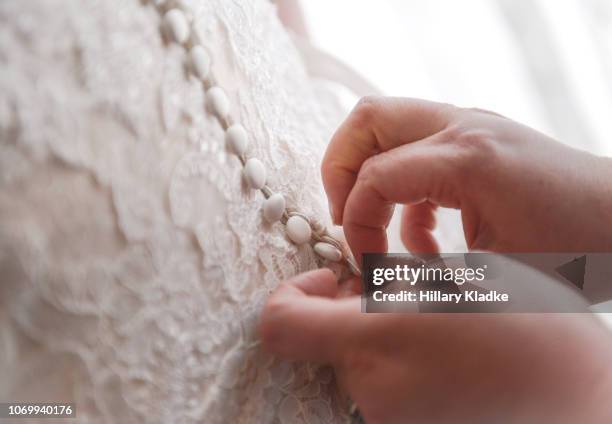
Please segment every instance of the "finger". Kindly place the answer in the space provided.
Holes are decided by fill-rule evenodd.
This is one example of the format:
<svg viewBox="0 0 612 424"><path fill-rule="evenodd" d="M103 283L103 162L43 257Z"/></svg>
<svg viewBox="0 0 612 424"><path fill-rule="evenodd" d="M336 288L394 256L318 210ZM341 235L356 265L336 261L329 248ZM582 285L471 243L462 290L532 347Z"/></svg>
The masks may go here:
<svg viewBox="0 0 612 424"><path fill-rule="evenodd" d="M436 226L436 218L435 213L438 206L428 201L413 205L405 205L401 222L401 238L404 245L411 253L439 253L439 246L432 233Z"/></svg>
<svg viewBox="0 0 612 424"><path fill-rule="evenodd" d="M328 295L333 292L327 288L336 284L335 276L328 272L319 272L306 277L300 276L281 285L270 297L262 313L259 332L264 348L274 354L287 359L298 360L305 360L324 363L335 363L342 354L343 341L353 317L360 314L359 298L343 299L322 298L321 294Z"/></svg>
<svg viewBox="0 0 612 424"><path fill-rule="evenodd" d="M334 222L339 225L343 219L343 213L346 200L362 165L369 157L405 144L424 139L446 128L451 120L454 106L410 98L373 98L369 97L361 100L333 136L322 163L322 176Z"/></svg>
<svg viewBox="0 0 612 424"><path fill-rule="evenodd" d="M338 290L338 283L335 274L329 269L320 269L308 272L299 275L290 280L290 283L307 295L331 298L336 297Z"/></svg>
<svg viewBox="0 0 612 424"><path fill-rule="evenodd" d="M386 229L392 215L392 205L397 204L418 204L428 200L445 207L458 207L464 184L461 183L465 161L461 156L461 150L440 142L435 137L422 142L405 145L372 158L364 165L346 203L344 214L344 229L348 243L359 262L363 253L385 253L387 249Z"/></svg>

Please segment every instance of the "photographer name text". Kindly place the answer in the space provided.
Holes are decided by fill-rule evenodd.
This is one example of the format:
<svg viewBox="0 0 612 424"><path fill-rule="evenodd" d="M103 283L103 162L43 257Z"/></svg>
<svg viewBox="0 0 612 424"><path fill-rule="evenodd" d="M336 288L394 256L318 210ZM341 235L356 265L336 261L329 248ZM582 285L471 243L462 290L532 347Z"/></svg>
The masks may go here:
<svg viewBox="0 0 612 424"><path fill-rule="evenodd" d="M395 293L386 293L380 289L372 293L373 300L377 302L445 302L449 303L472 302L509 302L509 295L506 293L500 293L496 291L492 291L484 293L473 290L467 290L461 293L446 293L434 290L421 290L417 292L403 291Z"/></svg>

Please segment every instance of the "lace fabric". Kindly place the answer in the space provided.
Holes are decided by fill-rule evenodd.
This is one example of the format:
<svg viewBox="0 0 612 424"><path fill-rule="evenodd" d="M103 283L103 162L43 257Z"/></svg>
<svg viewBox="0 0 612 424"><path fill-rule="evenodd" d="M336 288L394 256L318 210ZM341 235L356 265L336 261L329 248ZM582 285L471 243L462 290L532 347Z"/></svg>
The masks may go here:
<svg viewBox="0 0 612 424"><path fill-rule="evenodd" d="M287 240L280 224L268 225L261 216L262 194L246 189L238 160L225 151L222 128L205 109L202 86L187 71L184 50L162 39L158 12L137 0L39 0L0 2L0 258L0 348L1 400L76 401L78 422L273 423L332 423L345 421L345 404L338 398L330 368L281 361L260 350L255 328L264 299L280 280L320 265L309 246L296 247ZM252 154L266 163L270 185L308 216L327 217L318 168L324 148L342 114L326 84L309 77L299 55L268 2L245 0L187 1L197 32L214 59L213 69L218 82L230 96L234 117L249 130Z"/></svg>

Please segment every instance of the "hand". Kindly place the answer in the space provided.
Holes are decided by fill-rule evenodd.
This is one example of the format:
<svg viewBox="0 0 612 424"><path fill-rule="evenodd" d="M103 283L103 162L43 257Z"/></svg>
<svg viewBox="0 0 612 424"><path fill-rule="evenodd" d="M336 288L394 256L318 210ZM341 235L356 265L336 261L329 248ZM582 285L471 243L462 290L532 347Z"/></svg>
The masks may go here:
<svg viewBox="0 0 612 424"><path fill-rule="evenodd" d="M295 277L281 285L270 298L262 314L260 333L265 348L282 357L333 364L341 385L359 407L368 423L439 422L608 422L611 418L606 403L612 395L612 373L608 365L612 349L608 331L591 315L467 314L361 314L358 296L341 296L333 274L324 269ZM432 235L436 206L461 208L466 240L470 249L510 252L547 251L607 251L612 247L612 194L605 182L612 180L612 162L570 149L536 132L493 113L416 100L387 98L362 100L337 132L329 147L321 169L335 223L344 225L348 243L359 261L363 252L386 252L386 229L395 204L406 204L402 225L402 240L412 252L438 252L438 246ZM555 284L536 280L545 276L524 275L533 284Z"/></svg>
<svg viewBox="0 0 612 424"><path fill-rule="evenodd" d="M440 206L460 209L466 241L470 249L504 252L562 251L612 251L612 160L598 157L567 147L533 130L494 113L413 99L397 98L366 98L361 101L334 135L322 164L322 176L335 223L343 225L347 240L358 262L364 252L378 253L387 251L386 229L396 204L405 204L402 226L402 240L411 252L437 253L439 247L432 234L435 223L435 208Z"/></svg>
<svg viewBox="0 0 612 424"><path fill-rule="evenodd" d="M337 298L339 287L333 273L328 270L317 270L296 277L282 284L270 298L262 314L260 333L264 347L275 354L288 359L316 361L333 365L340 384L358 406L367 423L434 422L438 423L567 422L612 422L609 400L612 396L610 359L612 354L609 332L591 315L469 314L441 315L413 314L361 314L359 297Z"/></svg>

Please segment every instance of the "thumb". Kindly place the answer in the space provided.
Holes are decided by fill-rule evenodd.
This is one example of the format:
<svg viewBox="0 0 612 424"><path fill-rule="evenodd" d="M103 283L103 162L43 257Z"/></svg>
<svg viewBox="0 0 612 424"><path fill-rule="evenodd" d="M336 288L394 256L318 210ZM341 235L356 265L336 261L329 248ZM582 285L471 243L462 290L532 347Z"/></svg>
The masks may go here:
<svg viewBox="0 0 612 424"><path fill-rule="evenodd" d="M331 363L335 363L341 353L343 339L352 316L360 313L360 303L357 297L350 299L336 299L338 285L335 275L330 270L322 269L299 275L281 284L270 297L263 310L259 327L259 332L264 348L274 354L287 359Z"/></svg>

